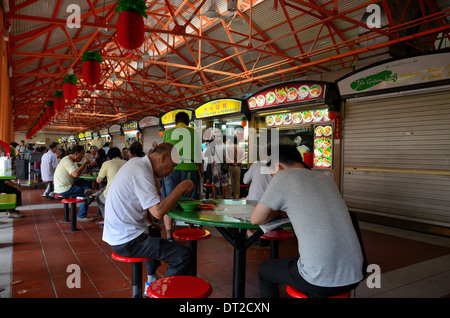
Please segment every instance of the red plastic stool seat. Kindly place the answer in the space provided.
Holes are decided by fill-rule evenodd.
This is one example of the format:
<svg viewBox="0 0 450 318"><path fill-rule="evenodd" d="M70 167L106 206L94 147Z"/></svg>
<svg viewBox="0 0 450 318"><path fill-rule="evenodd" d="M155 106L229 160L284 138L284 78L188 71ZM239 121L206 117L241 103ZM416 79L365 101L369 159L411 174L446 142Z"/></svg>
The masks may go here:
<svg viewBox="0 0 450 318"><path fill-rule="evenodd" d="M112 252L111 256L114 260L123 262L132 263L132 298L142 298L142 262L152 260L148 258L132 257L124 257Z"/></svg>
<svg viewBox="0 0 450 318"><path fill-rule="evenodd" d="M308 298L305 294L299 291L293 287L289 285L287 285L286 290L289 295L294 298ZM351 298L351 291L345 293L330 296L327 298Z"/></svg>
<svg viewBox="0 0 450 318"><path fill-rule="evenodd" d="M77 231L80 229L77 229L76 224L77 217L76 210L76 204L84 202L84 200L80 199L63 197L60 203L64 203L64 218L63 222L71 222L71 226L70 231ZM69 203L71 207L71 219L70 221L68 217ZM63 196L58 195L58 197L62 197Z"/></svg>
<svg viewBox="0 0 450 318"><path fill-rule="evenodd" d="M204 240L209 238L212 236L208 230L193 228L188 228L186 229L181 229L177 230L173 233L173 237L179 239L189 241L189 246L193 255L192 273L191 271L192 276L197 276L197 240Z"/></svg>
<svg viewBox="0 0 450 318"><path fill-rule="evenodd" d="M147 289L147 293L150 298L207 298L211 294L212 290L211 285L205 280L201 278L192 276L170 276L161 278L153 282Z"/></svg>
<svg viewBox="0 0 450 318"><path fill-rule="evenodd" d="M210 238L211 236L210 232L207 230L195 228L185 228L187 229L182 229L176 230L173 234L174 237L182 240L193 241L202 240Z"/></svg>
<svg viewBox="0 0 450 318"><path fill-rule="evenodd" d="M270 258L272 259L276 259L278 258L279 250L279 242L277 241L284 240L288 240L294 238L294 234L291 232L284 230L279 230L277 231L273 230L275 231L270 231L261 236L262 239L265 239L270 241L271 245Z"/></svg>

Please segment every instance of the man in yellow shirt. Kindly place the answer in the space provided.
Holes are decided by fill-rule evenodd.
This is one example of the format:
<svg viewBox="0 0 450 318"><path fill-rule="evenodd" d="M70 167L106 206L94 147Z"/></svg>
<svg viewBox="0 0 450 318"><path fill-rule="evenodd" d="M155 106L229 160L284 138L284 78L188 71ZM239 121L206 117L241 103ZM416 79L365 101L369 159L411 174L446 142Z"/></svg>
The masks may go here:
<svg viewBox="0 0 450 318"><path fill-rule="evenodd" d="M107 156L110 160L104 162L102 166L96 179L97 183L101 183L107 177L107 183L106 187L99 191L95 194L97 198L98 207L103 217L105 216L104 211L106 199L107 192L110 186L113 179L117 172L127 161L121 159L121 153L120 149L116 147L112 147L108 152Z"/></svg>
<svg viewBox="0 0 450 318"><path fill-rule="evenodd" d="M62 159L55 170L54 179L54 193L68 197L86 197L85 202L81 203L77 220L83 222L94 221L94 218L86 218L88 205L90 204L90 199L85 195L85 191L89 189L89 186L83 181L77 178L81 175L85 168L90 162L90 158L86 158L82 165L78 167L77 163L83 159L85 152L84 147L77 145L72 148L70 153Z"/></svg>

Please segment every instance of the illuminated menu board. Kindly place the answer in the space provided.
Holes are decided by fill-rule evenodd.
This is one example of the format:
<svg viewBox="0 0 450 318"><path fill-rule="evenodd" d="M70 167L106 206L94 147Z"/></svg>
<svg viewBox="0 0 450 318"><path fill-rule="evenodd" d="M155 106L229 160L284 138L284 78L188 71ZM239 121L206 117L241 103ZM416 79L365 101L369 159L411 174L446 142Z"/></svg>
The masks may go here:
<svg viewBox="0 0 450 318"><path fill-rule="evenodd" d="M303 83L284 85L262 91L249 98L247 102L250 110L255 110L268 107L279 106L296 102L304 102L324 98L326 87L325 85L312 83L311 84Z"/></svg>

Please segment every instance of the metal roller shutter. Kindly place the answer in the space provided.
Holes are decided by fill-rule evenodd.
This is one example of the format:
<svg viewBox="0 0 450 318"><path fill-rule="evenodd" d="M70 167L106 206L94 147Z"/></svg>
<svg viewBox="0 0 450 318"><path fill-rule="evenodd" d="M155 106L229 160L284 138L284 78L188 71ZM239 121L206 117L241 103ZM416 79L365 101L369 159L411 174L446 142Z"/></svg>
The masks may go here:
<svg viewBox="0 0 450 318"><path fill-rule="evenodd" d="M427 224L450 227L450 94L447 87L443 92L422 93L417 95L386 97L379 96L375 99L365 100L360 99L348 100L344 107L343 136L343 173L342 190L343 196L350 210L414 221Z"/></svg>

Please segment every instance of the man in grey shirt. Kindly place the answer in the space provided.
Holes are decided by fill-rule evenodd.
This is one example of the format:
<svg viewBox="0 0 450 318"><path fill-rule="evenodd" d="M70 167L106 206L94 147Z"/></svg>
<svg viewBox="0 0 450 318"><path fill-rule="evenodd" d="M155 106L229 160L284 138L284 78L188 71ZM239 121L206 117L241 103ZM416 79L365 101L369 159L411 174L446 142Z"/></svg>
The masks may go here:
<svg viewBox="0 0 450 318"><path fill-rule="evenodd" d="M289 284L304 293L309 297L325 297L346 292L354 289L363 278L363 257L361 247L348 210L334 182L330 177L319 172L309 170L305 168L300 154L294 146L279 145L279 161L272 164L276 171L266 191L253 212L251 219L253 224L264 224L278 216L280 211L284 211L289 218L298 240L299 256L290 258L271 260L261 264L259 270L260 290L262 298L278 297L278 284Z"/></svg>

